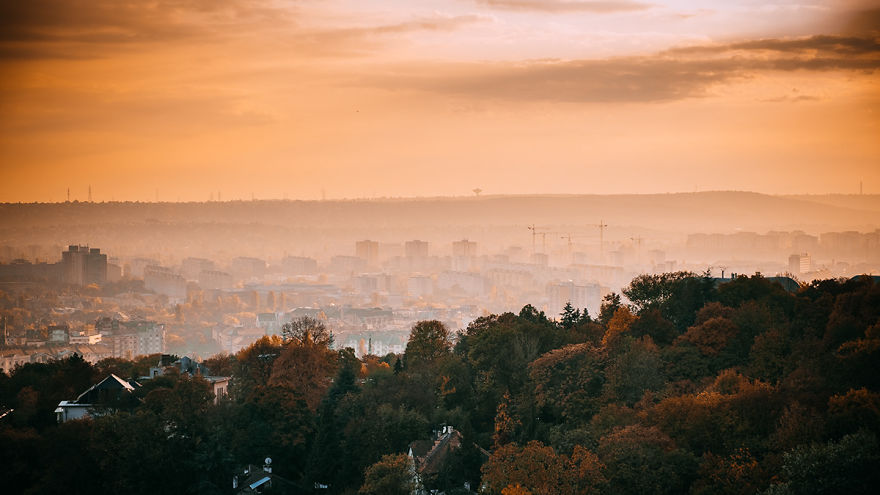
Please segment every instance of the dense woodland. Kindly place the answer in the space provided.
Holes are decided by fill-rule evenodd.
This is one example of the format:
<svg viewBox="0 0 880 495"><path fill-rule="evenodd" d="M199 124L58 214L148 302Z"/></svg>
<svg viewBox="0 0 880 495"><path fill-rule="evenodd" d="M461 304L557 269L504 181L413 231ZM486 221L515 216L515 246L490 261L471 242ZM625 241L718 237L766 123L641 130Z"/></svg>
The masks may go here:
<svg viewBox="0 0 880 495"><path fill-rule="evenodd" d="M229 397L215 403L209 384L201 378L172 373L147 381L131 396L108 404L96 418L56 424L53 411L60 400L69 400L111 373L127 379L145 375L158 358L152 355L133 361L110 359L92 365L75 357L46 364L28 364L0 375L0 405L15 410L0 420L0 471L5 493L230 493L232 473L239 466L272 456L276 474L293 481L307 494L318 482L330 485L320 492L373 494L406 493L413 488L404 452L413 440L428 439L439 425L454 425L465 439L436 476L423 480L425 488L463 494L465 481L476 491L492 494L580 494L661 493L732 494L871 493L880 483L880 286L871 278L818 281L793 293L758 275L722 283L690 272L639 276L619 295L606 296L599 315L589 315L572 308L551 318L528 305L519 312L484 316L457 333L432 320L414 325L404 355L356 357L352 349L332 350L332 334L317 321L299 320L285 328L284 338L265 337L236 355L217 355L205 361L212 374L233 376Z"/></svg>

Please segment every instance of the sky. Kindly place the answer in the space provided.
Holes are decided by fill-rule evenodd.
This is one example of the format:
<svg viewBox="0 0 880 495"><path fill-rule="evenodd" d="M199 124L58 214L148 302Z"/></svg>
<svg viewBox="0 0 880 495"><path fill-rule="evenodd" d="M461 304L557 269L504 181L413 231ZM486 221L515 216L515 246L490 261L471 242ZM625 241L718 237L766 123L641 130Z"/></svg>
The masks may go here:
<svg viewBox="0 0 880 495"><path fill-rule="evenodd" d="M744 190L775 194L860 192L880 194L880 2L861 0L642 0L27 0L0 0L0 202L58 201L87 199L90 188L93 200L171 201L466 196L478 187L485 194L598 194Z"/></svg>

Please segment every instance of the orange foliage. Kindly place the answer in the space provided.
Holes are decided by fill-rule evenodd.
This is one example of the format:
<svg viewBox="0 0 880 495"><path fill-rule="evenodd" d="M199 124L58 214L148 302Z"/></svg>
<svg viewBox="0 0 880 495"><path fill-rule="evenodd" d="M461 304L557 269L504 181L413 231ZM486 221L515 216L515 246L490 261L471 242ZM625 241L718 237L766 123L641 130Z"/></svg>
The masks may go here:
<svg viewBox="0 0 880 495"><path fill-rule="evenodd" d="M606 481L602 473L604 467L596 455L580 446L576 446L571 457L563 454L557 454L553 448L538 441L531 441L523 448L513 443L497 448L483 468L483 482L487 484L492 491L506 493L524 493L522 492L503 492L511 487L519 487L537 495L590 494L599 493L599 488Z"/></svg>
<svg viewBox="0 0 880 495"><path fill-rule="evenodd" d="M602 345L607 346L613 344L619 336L628 331L630 327L636 318L627 307L623 306L616 310L614 314L608 323L606 331L602 339Z"/></svg>

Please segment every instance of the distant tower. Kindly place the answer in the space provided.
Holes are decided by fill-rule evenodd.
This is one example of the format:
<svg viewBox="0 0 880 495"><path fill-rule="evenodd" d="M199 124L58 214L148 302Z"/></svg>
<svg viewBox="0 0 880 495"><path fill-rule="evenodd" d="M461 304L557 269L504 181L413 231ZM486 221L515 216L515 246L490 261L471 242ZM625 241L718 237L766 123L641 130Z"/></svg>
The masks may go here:
<svg viewBox="0 0 880 495"><path fill-rule="evenodd" d="M67 191L67 202L70 202L70 189L68 186Z"/></svg>
<svg viewBox="0 0 880 495"><path fill-rule="evenodd" d="M471 191L478 197L482 191L482 189L478 188L476 188Z"/></svg>
<svg viewBox="0 0 880 495"><path fill-rule="evenodd" d="M88 202L92 202L92 194L91 187L89 184L88 189Z"/></svg>

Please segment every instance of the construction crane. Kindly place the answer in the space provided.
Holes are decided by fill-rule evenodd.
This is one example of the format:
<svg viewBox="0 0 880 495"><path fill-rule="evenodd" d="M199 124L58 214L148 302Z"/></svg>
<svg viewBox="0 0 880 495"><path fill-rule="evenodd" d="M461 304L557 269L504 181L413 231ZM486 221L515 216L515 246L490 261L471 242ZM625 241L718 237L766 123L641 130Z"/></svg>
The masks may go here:
<svg viewBox="0 0 880 495"><path fill-rule="evenodd" d="M532 232L532 253L535 254L536 252L536 236L542 236L542 252L546 253L546 238L547 234L555 234L554 232L544 231L539 231L534 224L527 227Z"/></svg>
<svg viewBox="0 0 880 495"><path fill-rule="evenodd" d="M600 262L604 263L604 232L608 225L602 220L597 224L588 224L588 226L593 227L598 227L599 231L600 258Z"/></svg>

